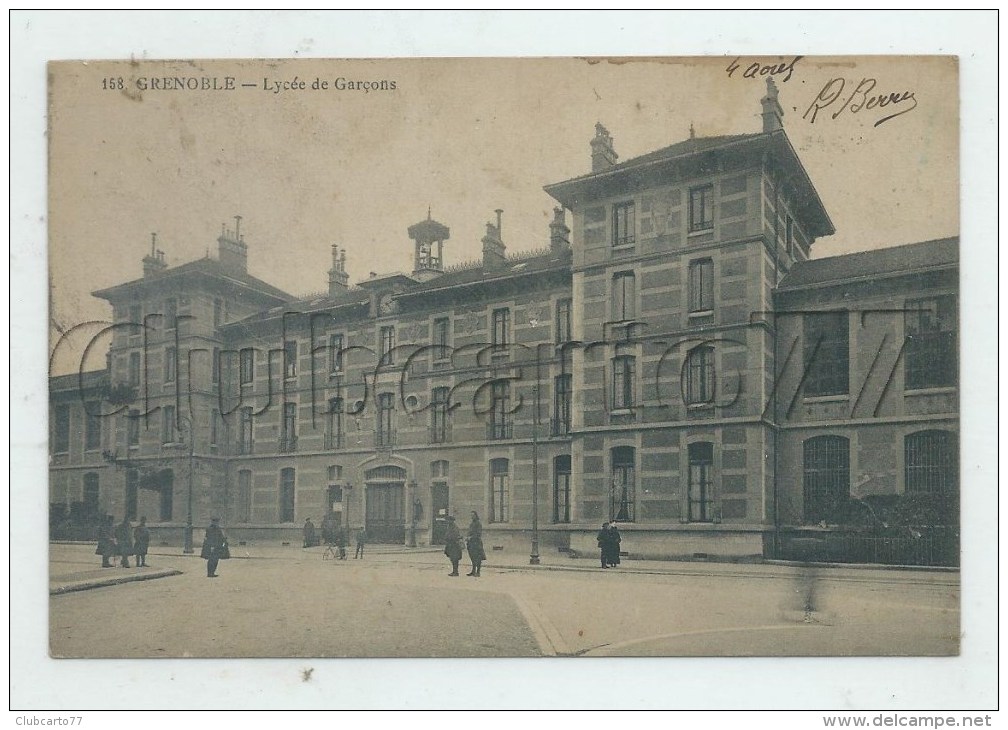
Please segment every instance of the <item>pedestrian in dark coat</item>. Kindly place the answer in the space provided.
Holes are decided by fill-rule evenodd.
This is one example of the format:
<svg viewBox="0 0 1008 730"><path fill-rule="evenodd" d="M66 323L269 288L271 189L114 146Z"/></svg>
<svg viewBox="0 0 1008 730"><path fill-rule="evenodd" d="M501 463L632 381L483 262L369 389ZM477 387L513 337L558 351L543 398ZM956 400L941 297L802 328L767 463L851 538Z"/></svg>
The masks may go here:
<svg viewBox="0 0 1008 730"><path fill-rule="evenodd" d="M113 567L110 558L116 554L116 547L114 534L113 519L110 514L104 517L98 529L98 542L95 554L102 556L102 567Z"/></svg>
<svg viewBox="0 0 1008 730"><path fill-rule="evenodd" d="M356 542L355 559L359 558L363 560L364 549L366 538L366 527L360 527L356 533Z"/></svg>
<svg viewBox="0 0 1008 730"><path fill-rule="evenodd" d="M318 541L316 535L315 527L310 518L307 518L303 530L303 547L306 548L314 547L318 545Z"/></svg>
<svg viewBox="0 0 1008 730"><path fill-rule="evenodd" d="M472 563L472 570L466 575L474 577L480 577L480 572L481 564L486 558L482 538L482 526L477 513L474 511L471 513L472 517L468 530L466 545L468 554Z"/></svg>
<svg viewBox="0 0 1008 730"><path fill-rule="evenodd" d="M597 537L597 541L600 551L601 567L604 569L609 567L609 559L611 550L611 546L609 530L609 523L603 523Z"/></svg>
<svg viewBox="0 0 1008 730"><path fill-rule="evenodd" d="M449 575L453 577L459 577L458 569L459 563L462 557L462 538L458 527L453 516L447 516L446 540L444 554L450 559L452 566L452 571Z"/></svg>
<svg viewBox="0 0 1008 730"><path fill-rule="evenodd" d="M332 512L328 512L323 518L320 526L322 539L326 545L335 545L336 541L336 537L335 533L337 525L335 518Z"/></svg>
<svg viewBox="0 0 1008 730"><path fill-rule="evenodd" d="M615 567L620 564L620 553L621 537L615 521L610 524L609 533L609 540L610 550L608 562L611 567Z"/></svg>
<svg viewBox="0 0 1008 730"><path fill-rule="evenodd" d="M146 525L146 517L142 516L139 524L135 529L133 535L133 552L135 556L135 563L136 567L146 567L146 557L148 550L150 539L150 532Z"/></svg>
<svg viewBox="0 0 1008 730"><path fill-rule="evenodd" d="M217 577L216 570L220 559L225 553L227 546L226 538L223 531L220 527L218 518L212 518L210 526L206 530L200 556L207 560L207 578Z"/></svg>
<svg viewBox="0 0 1008 730"><path fill-rule="evenodd" d="M132 537L132 528L128 517L124 517L123 521L116 527L115 534L118 554L121 556L120 566L128 568L130 567L128 559L133 552Z"/></svg>
<svg viewBox="0 0 1008 730"><path fill-rule="evenodd" d="M346 532L342 525L338 525L335 529L335 543L339 551L339 559L346 560L347 533Z"/></svg>

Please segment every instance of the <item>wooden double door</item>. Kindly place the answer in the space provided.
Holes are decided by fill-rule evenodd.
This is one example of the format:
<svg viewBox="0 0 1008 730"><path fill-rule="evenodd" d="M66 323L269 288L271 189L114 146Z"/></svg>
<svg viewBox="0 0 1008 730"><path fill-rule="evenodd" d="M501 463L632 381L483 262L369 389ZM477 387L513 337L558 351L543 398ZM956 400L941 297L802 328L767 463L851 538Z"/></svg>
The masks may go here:
<svg viewBox="0 0 1008 730"><path fill-rule="evenodd" d="M401 544L405 543L405 483L401 481L391 482L369 482L366 486L366 505L365 522L369 543Z"/></svg>

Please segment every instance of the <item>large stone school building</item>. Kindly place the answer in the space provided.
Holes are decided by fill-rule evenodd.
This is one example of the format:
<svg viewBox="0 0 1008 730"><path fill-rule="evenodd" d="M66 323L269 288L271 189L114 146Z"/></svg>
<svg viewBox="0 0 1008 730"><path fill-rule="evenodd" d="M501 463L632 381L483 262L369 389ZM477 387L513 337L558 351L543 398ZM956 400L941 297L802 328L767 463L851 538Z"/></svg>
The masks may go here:
<svg viewBox="0 0 1008 730"><path fill-rule="evenodd" d="M600 523L616 520L630 556L727 558L787 557L810 543L838 558L888 562L956 562L954 538L958 523L958 239L935 240L829 258L810 258L816 240L834 233L833 223L785 131L775 87L762 100L762 130L727 136L690 138L621 162L609 131L597 124L586 174L544 187L558 205L542 241L509 242L501 212L489 216L479 261L444 267L451 229L428 215L406 231L415 257L412 272L377 274L351 284L341 249L333 247L326 294L298 299L249 274L240 217L217 238L217 255L170 267L154 241L142 262L143 276L94 293L110 304L114 322L106 369L51 378L50 506L53 535L85 529L101 514L148 518L156 543L180 544L187 523L199 528L218 515L234 541L296 542L307 517L317 525L331 511L350 528L365 526L372 542L425 545L442 542L447 515L481 514L488 547L527 552L535 531L541 551L593 552Z"/></svg>

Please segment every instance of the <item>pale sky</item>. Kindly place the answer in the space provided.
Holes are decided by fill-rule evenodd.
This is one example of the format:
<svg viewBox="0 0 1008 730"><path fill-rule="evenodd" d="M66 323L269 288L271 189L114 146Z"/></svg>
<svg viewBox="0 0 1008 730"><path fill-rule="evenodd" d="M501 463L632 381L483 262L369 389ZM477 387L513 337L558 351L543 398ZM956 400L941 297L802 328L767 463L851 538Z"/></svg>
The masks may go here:
<svg viewBox="0 0 1008 730"><path fill-rule="evenodd" d="M589 143L597 120L608 126L621 161L687 138L692 123L698 136L760 132L765 79L744 77L750 63L786 64L795 57L742 57L731 76L727 70L734 56L659 60L493 59L344 61L66 62L50 66L50 265L54 314L61 327L111 316L108 307L89 292L139 277L153 231L171 266L215 252L221 224L239 213L249 252L249 272L294 295L326 290L331 243L345 247L351 284L371 272L411 271L412 246L405 229L431 213L452 230L444 251L447 264L480 257L484 224L502 207L504 239L510 253L545 246L554 202L541 187L591 170ZM947 57L805 57L776 77L786 130L838 231L813 246L815 257L958 235L958 73L955 59ZM136 80L168 76L235 78L235 91L139 90ZM807 111L825 85L844 78L844 91L810 123ZM870 96L894 93L907 99L879 108L850 111L865 99L855 91L876 82ZM395 90L335 90L338 79L395 82ZM296 78L309 87L272 93L262 87ZM73 372L79 359L58 356L54 372ZM914 109L875 126L876 120L916 104ZM330 82L329 90L311 90L315 78ZM127 92L102 87L121 78Z"/></svg>

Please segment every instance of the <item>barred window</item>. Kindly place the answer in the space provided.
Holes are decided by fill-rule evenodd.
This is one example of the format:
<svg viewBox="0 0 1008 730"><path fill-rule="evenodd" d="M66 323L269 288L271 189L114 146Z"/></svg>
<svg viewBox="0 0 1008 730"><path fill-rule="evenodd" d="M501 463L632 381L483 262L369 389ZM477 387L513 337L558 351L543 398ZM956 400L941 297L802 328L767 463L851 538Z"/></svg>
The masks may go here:
<svg viewBox="0 0 1008 730"><path fill-rule="evenodd" d="M823 521L834 523L841 521L846 510L850 495L849 454L849 440L843 437L827 435L808 439L804 442L803 478L804 518L806 523L817 523Z"/></svg>
<svg viewBox="0 0 1008 730"><path fill-rule="evenodd" d="M490 460L490 522L499 523L508 522L509 518L509 460L504 458Z"/></svg>
<svg viewBox="0 0 1008 730"><path fill-rule="evenodd" d="M804 392L805 396L847 395L849 391L849 328L847 311L831 311L805 314L803 319L805 375Z"/></svg>
<svg viewBox="0 0 1008 730"><path fill-rule="evenodd" d="M713 444L709 442L689 443L688 450L688 486L689 518L690 522L711 522L714 518L713 471Z"/></svg>
<svg viewBox="0 0 1008 730"><path fill-rule="evenodd" d="M957 305L953 295L933 298L906 301L905 310L905 389L915 389L955 386L957 377Z"/></svg>
<svg viewBox="0 0 1008 730"><path fill-rule="evenodd" d="M906 435L905 440L905 492L942 495L952 495L958 491L958 438L954 432L935 430L928 430Z"/></svg>

